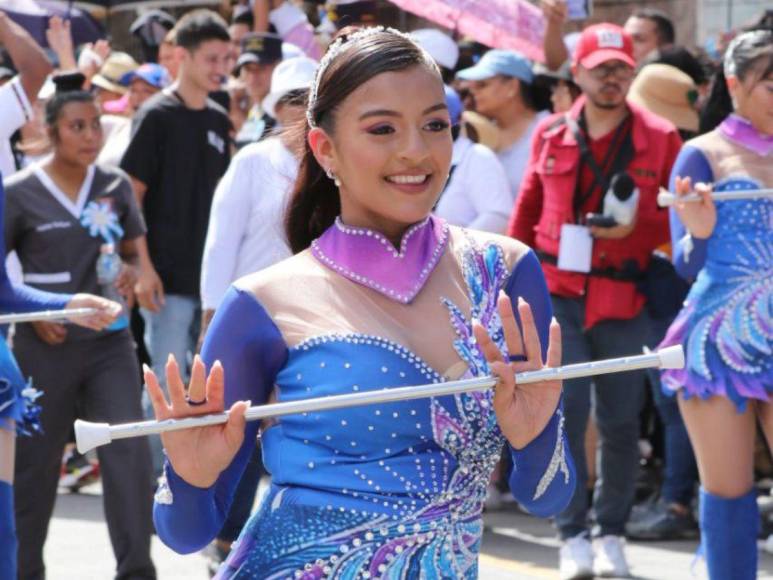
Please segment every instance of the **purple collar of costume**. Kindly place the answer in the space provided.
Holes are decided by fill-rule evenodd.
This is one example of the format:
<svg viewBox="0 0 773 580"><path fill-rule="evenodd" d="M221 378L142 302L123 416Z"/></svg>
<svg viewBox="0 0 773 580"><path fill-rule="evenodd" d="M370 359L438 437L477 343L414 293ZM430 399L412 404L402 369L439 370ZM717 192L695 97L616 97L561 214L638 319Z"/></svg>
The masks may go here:
<svg viewBox="0 0 773 580"><path fill-rule="evenodd" d="M723 135L730 139L741 146L761 156L769 156L773 151L773 136L764 135L758 131L754 127L747 119L736 114L730 114L721 124L719 128Z"/></svg>
<svg viewBox="0 0 773 580"><path fill-rule="evenodd" d="M411 302L421 290L440 259L448 243L448 224L441 218L430 216L410 227L402 237L399 252L385 236L371 229L347 226L340 218L317 239L312 242L311 250L316 259L329 268L352 281L370 288L393 300L406 304Z"/></svg>

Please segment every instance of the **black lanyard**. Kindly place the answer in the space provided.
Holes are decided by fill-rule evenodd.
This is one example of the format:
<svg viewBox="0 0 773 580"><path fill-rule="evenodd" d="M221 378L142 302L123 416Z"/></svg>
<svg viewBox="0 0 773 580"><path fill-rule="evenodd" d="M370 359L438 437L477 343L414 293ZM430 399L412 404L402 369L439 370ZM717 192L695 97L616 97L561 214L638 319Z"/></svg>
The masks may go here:
<svg viewBox="0 0 773 580"><path fill-rule="evenodd" d="M601 188L602 194L608 189L612 175L625 169L633 155L633 146L631 138L632 121L629 115L617 126L601 166L596 162L585 137L587 126L584 113L581 113L579 123L573 119L567 116L567 124L574 135L580 150L580 160L585 162L592 171L594 179L585 192L580 191L581 184L580 171L577 177L573 202L573 207L577 222L580 224L582 208L591 198L597 187Z"/></svg>

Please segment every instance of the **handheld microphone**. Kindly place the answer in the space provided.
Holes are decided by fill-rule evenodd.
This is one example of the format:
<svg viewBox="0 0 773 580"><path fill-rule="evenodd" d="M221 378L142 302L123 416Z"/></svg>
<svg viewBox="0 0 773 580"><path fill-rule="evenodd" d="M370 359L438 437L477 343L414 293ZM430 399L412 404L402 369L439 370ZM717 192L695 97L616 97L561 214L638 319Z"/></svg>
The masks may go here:
<svg viewBox="0 0 773 580"><path fill-rule="evenodd" d="M603 214L587 214L586 219L587 225L601 227L612 227L620 225L626 226L631 224L634 220L638 204L639 192L632 178L628 173L623 172L614 175L603 201Z"/></svg>

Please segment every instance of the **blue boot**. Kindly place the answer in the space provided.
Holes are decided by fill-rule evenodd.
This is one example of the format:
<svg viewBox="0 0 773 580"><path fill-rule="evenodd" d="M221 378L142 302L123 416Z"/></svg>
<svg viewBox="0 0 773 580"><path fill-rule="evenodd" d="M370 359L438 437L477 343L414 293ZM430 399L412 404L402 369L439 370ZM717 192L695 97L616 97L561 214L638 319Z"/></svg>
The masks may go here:
<svg viewBox="0 0 773 580"><path fill-rule="evenodd" d="M13 486L4 481L0 481L0 580L16 580L17 539L15 534L14 515L13 492Z"/></svg>
<svg viewBox="0 0 773 580"><path fill-rule="evenodd" d="M732 499L723 498L707 492L701 487L700 496L700 524L702 535L701 547L706 559L710 580L754 580L756 576L758 555L757 550L757 538L759 527L759 513L754 489L740 497Z"/></svg>

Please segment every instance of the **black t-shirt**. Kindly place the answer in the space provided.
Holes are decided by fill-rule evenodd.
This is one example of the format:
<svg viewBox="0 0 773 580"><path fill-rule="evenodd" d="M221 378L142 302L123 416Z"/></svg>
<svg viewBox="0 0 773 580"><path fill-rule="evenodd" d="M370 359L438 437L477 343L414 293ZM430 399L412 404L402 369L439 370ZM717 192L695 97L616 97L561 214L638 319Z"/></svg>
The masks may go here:
<svg viewBox="0 0 773 580"><path fill-rule="evenodd" d="M148 232L147 236L150 255L167 293L199 296L201 264L214 189L230 162L230 121L225 110L209 99L206 108L199 110L189 109L175 94L162 92L148 100L137 113L133 121L131 142L121 161L121 168L147 186L143 202L143 210Z"/></svg>

